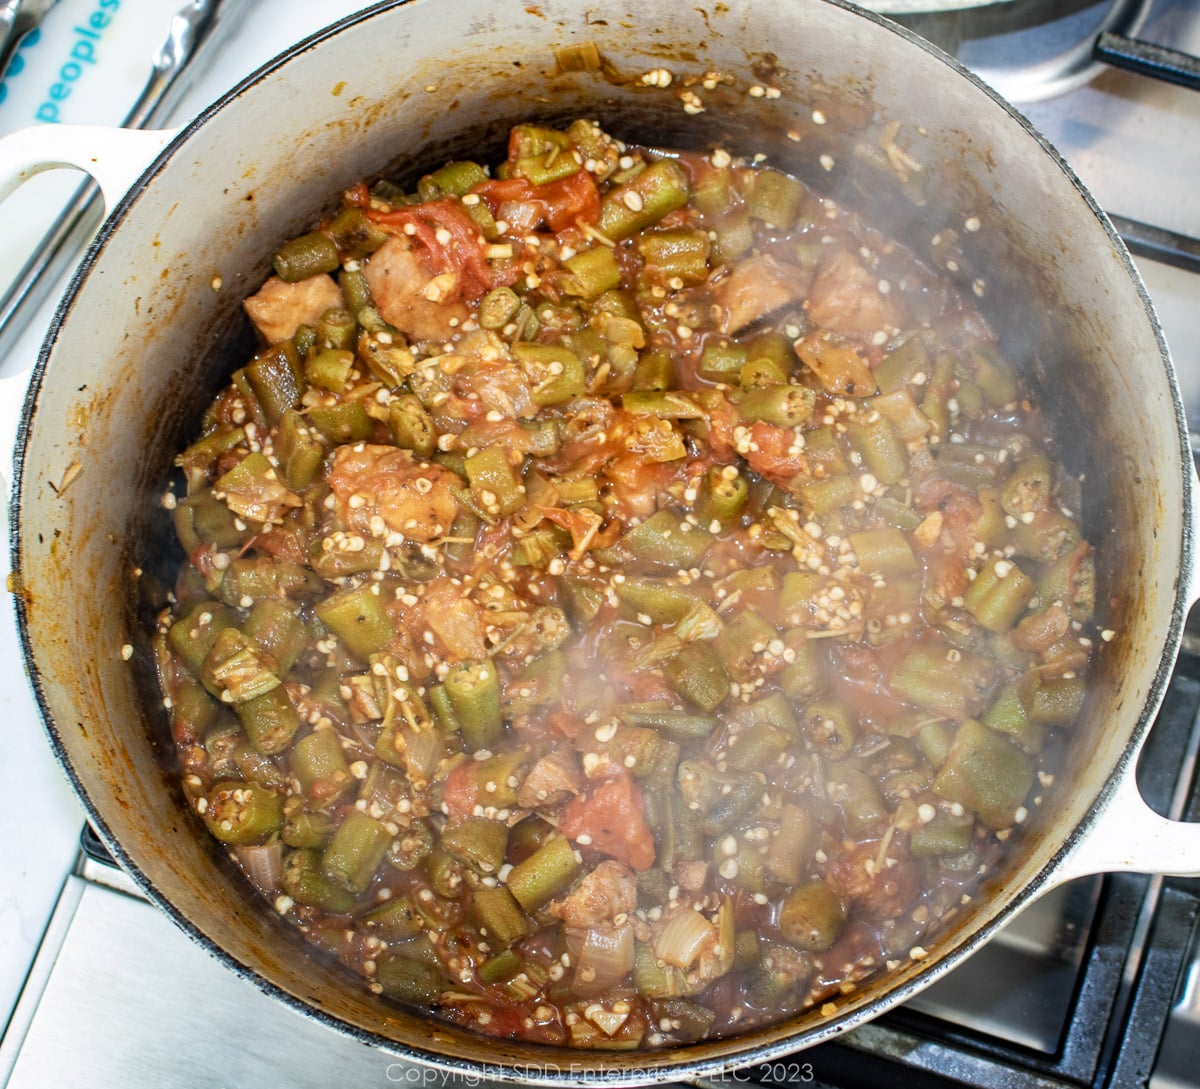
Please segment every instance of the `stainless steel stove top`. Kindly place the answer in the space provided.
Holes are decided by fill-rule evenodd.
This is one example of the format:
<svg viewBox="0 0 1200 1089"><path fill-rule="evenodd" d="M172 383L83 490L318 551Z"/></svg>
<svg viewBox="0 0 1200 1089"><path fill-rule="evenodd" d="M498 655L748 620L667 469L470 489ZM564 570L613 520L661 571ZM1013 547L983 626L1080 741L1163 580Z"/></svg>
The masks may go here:
<svg viewBox="0 0 1200 1089"><path fill-rule="evenodd" d="M251 1089L446 1083L454 1079L411 1066L329 1031L271 1000L212 960L139 896L119 872L80 858L82 812L54 763L24 679L11 617L0 613L0 710L6 739L0 773L0 1013L0 1084L24 1088L79 1082L94 1086L237 1086ZM1194 946L1195 905L1168 882L1088 880L1061 889L1018 917L992 944L886 1024L867 1026L839 1050L805 1053L766 1080L820 1084L878 1084L888 1056L906 1052L919 1085L938 1073L954 1084L990 1085L992 1066L965 1064L957 1047L965 1040L973 1061L987 1057L989 1038L1061 1070L1079 1071L1063 1042L1081 989L1092 988L1131 1005L1127 1025L1136 1026L1132 984L1152 952L1108 966L1107 928L1127 924L1122 940L1141 941L1162 926L1185 951L1186 975L1163 982L1173 1012L1166 1038L1150 1057L1154 1089L1200 1086L1200 952ZM1200 55L1200 6L1195 0L1009 1L963 12L948 29L945 15L922 14L923 27L1008 92L1112 214L1200 238L1200 95L1103 67L1062 76L1052 95L1032 88L1010 64L1028 40L992 28L1004 9L1062 36L1107 20L1148 40ZM145 80L149 57L181 0L60 0L0 86L0 133L34 120L47 101L59 102L59 120L114 122L123 116ZM320 5L257 0L246 5L239 34L196 77L175 114L179 120L195 112L290 43L360 7L351 0L326 0ZM1192 430L1200 431L1200 275L1158 261L1137 259L1176 360ZM0 285L7 281L39 237L48 212L75 184L53 179L5 216L6 246L0 250ZM31 363L51 314L47 304L0 368L0 381ZM1183 679L1194 702L1179 705L1185 742L1170 760L1195 765L1200 680ZM1073 1080L1040 1074L996 1085L1089 1084L1113 1073L1095 1069ZM90 49L79 45L97 12L110 19ZM14 405L0 393L0 423ZM940 1026L937 1037L923 1035L930 1018ZM872 1056L865 1068L847 1061L859 1054ZM70 94L49 98L56 83Z"/></svg>

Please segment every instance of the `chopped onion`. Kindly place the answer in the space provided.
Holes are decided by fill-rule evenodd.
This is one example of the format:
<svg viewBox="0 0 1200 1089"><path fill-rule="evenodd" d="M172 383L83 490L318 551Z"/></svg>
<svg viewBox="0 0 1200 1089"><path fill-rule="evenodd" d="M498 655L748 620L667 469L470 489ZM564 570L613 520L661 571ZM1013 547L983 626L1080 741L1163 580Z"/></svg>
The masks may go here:
<svg viewBox="0 0 1200 1089"><path fill-rule="evenodd" d="M572 982L572 990L583 998L602 994L621 981L632 969L634 964L635 945L632 925L618 927L600 926L589 928L584 932L575 957L576 968Z"/></svg>
<svg viewBox="0 0 1200 1089"><path fill-rule="evenodd" d="M691 908L683 908L672 916L654 941L654 952L658 959L680 968L689 968L699 957L707 946L717 939L716 929L702 914Z"/></svg>
<svg viewBox="0 0 1200 1089"><path fill-rule="evenodd" d="M273 896L280 891L282 872L282 843L278 839L262 844L236 846L235 851L237 861L252 882L264 895Z"/></svg>

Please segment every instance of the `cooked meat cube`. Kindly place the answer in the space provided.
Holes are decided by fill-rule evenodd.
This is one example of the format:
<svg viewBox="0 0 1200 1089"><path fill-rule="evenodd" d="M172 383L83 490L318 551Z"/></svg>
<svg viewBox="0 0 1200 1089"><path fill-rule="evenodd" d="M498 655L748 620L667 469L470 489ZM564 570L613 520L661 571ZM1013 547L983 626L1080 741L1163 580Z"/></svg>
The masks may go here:
<svg viewBox="0 0 1200 1089"><path fill-rule="evenodd" d="M733 335L790 304L797 303L806 295L811 274L799 267L785 264L768 255L751 256L735 265L726 276L715 285L713 293L715 303L724 310L717 328L726 335Z"/></svg>
<svg viewBox="0 0 1200 1089"><path fill-rule="evenodd" d="M300 325L314 325L327 309L344 306L344 301L340 288L330 276L322 274L293 283L286 283L277 277L270 277L257 293L244 301L244 309L267 344L275 344L291 338Z"/></svg>
<svg viewBox="0 0 1200 1089"><path fill-rule="evenodd" d="M633 872L623 864L612 860L604 860L582 878L566 896L549 904L546 909L549 914L561 919L570 928L585 928L612 922L617 916L633 912L637 906L637 883Z"/></svg>
<svg viewBox="0 0 1200 1089"><path fill-rule="evenodd" d="M457 295L457 278L452 271L431 272L406 238L400 235L391 238L362 266L376 306L382 318L414 340L445 339L455 331L451 320L464 321L469 312L467 306Z"/></svg>
<svg viewBox="0 0 1200 1089"><path fill-rule="evenodd" d="M905 323L904 309L897 297L882 289L882 282L854 256L843 249L837 247L830 256L819 263L806 304L809 315L815 324L823 328L848 335L864 335L900 327Z"/></svg>

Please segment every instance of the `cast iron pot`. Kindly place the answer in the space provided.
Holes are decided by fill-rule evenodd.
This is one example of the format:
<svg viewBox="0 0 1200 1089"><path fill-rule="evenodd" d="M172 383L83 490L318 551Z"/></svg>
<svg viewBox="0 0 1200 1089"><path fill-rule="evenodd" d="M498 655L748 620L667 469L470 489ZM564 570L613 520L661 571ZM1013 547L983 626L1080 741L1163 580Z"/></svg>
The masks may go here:
<svg viewBox="0 0 1200 1089"><path fill-rule="evenodd" d="M780 1056L860 1025L952 969L1033 898L1076 875L1120 869L1200 874L1200 830L1167 822L1146 809L1133 781L1138 753L1169 676L1194 588L1194 479L1182 406L1162 335L1126 251L1084 187L1026 123L964 71L913 36L838 0L757 0L752 4L546 0L524 6L485 0L412 0L375 6L298 45L178 132L157 134L43 127L0 144L4 187L42 167L70 162L96 175L112 210L60 307L31 379L16 451L12 520L15 602L29 673L56 753L106 845L149 896L188 934L262 989L329 1025L409 1059L446 1069L550 1083L601 1079L627 1085L698 1076ZM336 966L320 961L259 899L182 803L147 646L144 600L154 598L164 518L159 506L174 455L196 432L203 407L253 345L239 302L264 279L276 244L308 228L347 185L382 172L410 180L440 161L501 151L509 124L534 117L553 124L588 115L629 141L763 154L950 268L979 300L1014 357L1037 351L1036 381L1055 420L1068 464L1087 474L1086 530L1098 549L1101 624L1116 634L1100 647L1084 721L1074 731L1064 769L979 897L927 947L927 955L827 1006L737 1038L653 1053L586 1054L485 1039L411 1015L374 997ZM640 76L661 67L673 74L669 86Z"/></svg>

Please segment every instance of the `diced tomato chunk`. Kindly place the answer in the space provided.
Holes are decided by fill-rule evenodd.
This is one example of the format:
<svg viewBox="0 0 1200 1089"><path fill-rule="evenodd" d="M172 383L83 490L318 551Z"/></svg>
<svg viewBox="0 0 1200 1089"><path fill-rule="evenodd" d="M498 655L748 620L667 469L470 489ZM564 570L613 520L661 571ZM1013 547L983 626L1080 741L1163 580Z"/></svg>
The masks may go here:
<svg viewBox="0 0 1200 1089"><path fill-rule="evenodd" d="M487 261L485 246L478 226L454 199L444 198L384 212L368 212L370 218L381 224L402 230L428 253L434 271L453 270L457 276L461 294L468 299L479 298L494 285L493 273Z"/></svg>
<svg viewBox="0 0 1200 1089"><path fill-rule="evenodd" d="M653 838L645 822L644 805L640 790L628 775L621 775L604 781L588 795L577 796L565 805L559 816L559 830L575 842L586 836L584 844L637 870L647 869L654 864L655 850Z"/></svg>
<svg viewBox="0 0 1200 1089"><path fill-rule="evenodd" d="M544 222L555 234L579 223L593 224L599 219L600 203L599 192L590 174L582 169L573 174L558 180L538 185L521 176L484 182L474 187L473 191L481 196L494 215L502 204L529 206L529 218L533 223Z"/></svg>
<svg viewBox="0 0 1200 1089"><path fill-rule="evenodd" d="M452 769L443 786L443 805L452 822L471 815L479 800L479 793L477 768L474 761L466 760Z"/></svg>

